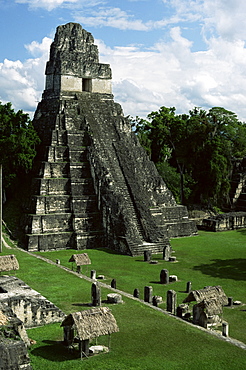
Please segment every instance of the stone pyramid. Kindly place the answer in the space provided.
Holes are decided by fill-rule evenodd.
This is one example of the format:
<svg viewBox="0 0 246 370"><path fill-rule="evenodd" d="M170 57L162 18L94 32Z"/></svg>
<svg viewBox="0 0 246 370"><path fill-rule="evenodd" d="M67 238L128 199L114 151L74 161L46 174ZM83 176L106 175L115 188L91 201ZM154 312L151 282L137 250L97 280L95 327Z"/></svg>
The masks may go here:
<svg viewBox="0 0 246 370"><path fill-rule="evenodd" d="M114 102L111 87L111 67L107 64L99 63L99 54L92 35L76 23L70 23L58 27L50 52L50 57L46 69L46 85L42 98L35 113L33 124L41 139L41 143L36 160L37 174L33 182L31 200L25 228L26 233L27 250L49 250L70 248L77 249L96 248L104 246L125 254L134 255L142 254L146 249L155 253L161 252L168 243L170 237L190 236L196 233L196 228L193 222L189 221L186 207L177 205L172 194L158 174L154 165L149 159L132 131L128 119L124 117L121 106Z"/></svg>

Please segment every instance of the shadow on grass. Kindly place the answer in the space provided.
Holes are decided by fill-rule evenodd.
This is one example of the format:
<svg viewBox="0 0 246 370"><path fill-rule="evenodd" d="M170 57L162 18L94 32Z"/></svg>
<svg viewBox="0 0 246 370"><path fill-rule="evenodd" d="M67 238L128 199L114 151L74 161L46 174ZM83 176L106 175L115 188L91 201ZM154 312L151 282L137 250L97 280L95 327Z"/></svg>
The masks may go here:
<svg viewBox="0 0 246 370"><path fill-rule="evenodd" d="M246 229L240 229L238 230L237 231L237 232L243 234L241 235L246 235Z"/></svg>
<svg viewBox="0 0 246 370"><path fill-rule="evenodd" d="M160 280L158 281L151 281L148 283L153 284L157 284L165 286L170 285L173 283L171 282L170 282L166 284L161 283Z"/></svg>
<svg viewBox="0 0 246 370"><path fill-rule="evenodd" d="M246 268L245 270L246 263L246 259L229 259L223 260L219 259L215 259L209 264L202 264L198 266L194 266L193 269L201 271L203 274L212 276L214 277L231 279L236 280L246 280Z"/></svg>
<svg viewBox="0 0 246 370"><path fill-rule="evenodd" d="M34 348L31 352L33 356L40 357L41 357L50 361L56 362L60 362L67 361L79 358L80 357L79 352L78 350L74 349L71 350L66 348L63 344L63 342L44 340L46 341L42 341L42 343L46 343L46 345L42 345L39 347Z"/></svg>
<svg viewBox="0 0 246 370"><path fill-rule="evenodd" d="M158 264L165 262L166 262L168 261L164 261L163 258L159 257L159 258L154 256L152 260L151 261L145 261L142 257L142 259L136 259L135 262L145 262L147 264L151 264L151 262L152 261L155 260L153 261L158 261ZM154 266L155 264L156 263L152 263Z"/></svg>
<svg viewBox="0 0 246 370"><path fill-rule="evenodd" d="M107 254L122 255L123 255L123 254L117 251L113 250L109 248L102 247L98 247L96 248L92 248L91 249L96 250L107 253ZM89 249L91 248L89 248L87 248Z"/></svg>
<svg viewBox="0 0 246 370"><path fill-rule="evenodd" d="M72 306L77 306L90 308L92 306L91 303L72 303Z"/></svg>

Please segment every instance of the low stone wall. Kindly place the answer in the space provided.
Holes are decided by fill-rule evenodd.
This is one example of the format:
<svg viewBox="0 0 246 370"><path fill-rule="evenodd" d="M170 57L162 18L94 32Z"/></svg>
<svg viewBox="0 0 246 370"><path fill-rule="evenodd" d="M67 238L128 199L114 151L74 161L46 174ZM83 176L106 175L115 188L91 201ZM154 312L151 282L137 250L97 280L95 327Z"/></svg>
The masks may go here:
<svg viewBox="0 0 246 370"><path fill-rule="evenodd" d="M203 219L202 224L199 228L204 230L211 231L222 231L246 228L246 212L229 212L231 213L227 213Z"/></svg>

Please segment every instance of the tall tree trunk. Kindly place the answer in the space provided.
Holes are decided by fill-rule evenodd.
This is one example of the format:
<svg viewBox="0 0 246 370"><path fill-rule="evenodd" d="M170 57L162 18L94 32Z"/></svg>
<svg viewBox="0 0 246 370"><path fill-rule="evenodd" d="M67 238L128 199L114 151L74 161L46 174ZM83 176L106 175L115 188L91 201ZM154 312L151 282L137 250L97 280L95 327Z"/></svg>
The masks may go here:
<svg viewBox="0 0 246 370"><path fill-rule="evenodd" d="M184 198L184 165L177 162L180 175L180 200L181 204L184 204L185 199Z"/></svg>
<svg viewBox="0 0 246 370"><path fill-rule="evenodd" d="M2 253L2 164L0 164L0 253Z"/></svg>

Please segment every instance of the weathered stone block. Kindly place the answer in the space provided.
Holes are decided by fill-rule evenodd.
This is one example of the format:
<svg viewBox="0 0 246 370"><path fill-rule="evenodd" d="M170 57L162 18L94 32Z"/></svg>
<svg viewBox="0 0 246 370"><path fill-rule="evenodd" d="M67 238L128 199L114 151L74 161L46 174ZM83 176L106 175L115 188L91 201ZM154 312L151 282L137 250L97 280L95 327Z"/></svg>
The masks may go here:
<svg viewBox="0 0 246 370"><path fill-rule="evenodd" d="M172 314L176 314L177 297L177 295L175 291L173 290L168 290L167 295L167 311L171 312Z"/></svg>
<svg viewBox="0 0 246 370"><path fill-rule="evenodd" d="M169 282L169 271L166 269L162 269L160 273L160 283L163 284L168 284Z"/></svg>
<svg viewBox="0 0 246 370"><path fill-rule="evenodd" d="M145 286L144 289L144 301L150 303L152 303L153 295L152 297L153 289L151 286Z"/></svg>
<svg viewBox="0 0 246 370"><path fill-rule="evenodd" d="M169 278L169 282L174 282L178 281L178 279L177 275L170 275Z"/></svg>
<svg viewBox="0 0 246 370"><path fill-rule="evenodd" d="M107 295L107 299L108 303L119 304L119 303L123 303L122 298L123 297L119 294L114 293L110 293Z"/></svg>
<svg viewBox="0 0 246 370"><path fill-rule="evenodd" d="M23 341L11 340L5 339L4 341L0 341L0 354L1 352L0 361L0 369L6 370L9 369L19 369L32 370L32 369L29 356L27 352L27 349Z"/></svg>

